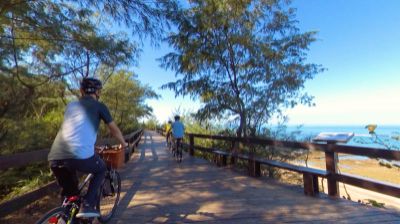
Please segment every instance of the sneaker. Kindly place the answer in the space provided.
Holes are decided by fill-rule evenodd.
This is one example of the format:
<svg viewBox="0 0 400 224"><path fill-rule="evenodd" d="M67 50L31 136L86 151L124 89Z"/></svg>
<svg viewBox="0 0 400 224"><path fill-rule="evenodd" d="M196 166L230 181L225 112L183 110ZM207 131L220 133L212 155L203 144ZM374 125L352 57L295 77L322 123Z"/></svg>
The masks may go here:
<svg viewBox="0 0 400 224"><path fill-rule="evenodd" d="M95 209L87 205L82 205L84 206L81 206L79 211L77 215L75 216L78 218L93 218L98 217L100 216L99 212Z"/></svg>

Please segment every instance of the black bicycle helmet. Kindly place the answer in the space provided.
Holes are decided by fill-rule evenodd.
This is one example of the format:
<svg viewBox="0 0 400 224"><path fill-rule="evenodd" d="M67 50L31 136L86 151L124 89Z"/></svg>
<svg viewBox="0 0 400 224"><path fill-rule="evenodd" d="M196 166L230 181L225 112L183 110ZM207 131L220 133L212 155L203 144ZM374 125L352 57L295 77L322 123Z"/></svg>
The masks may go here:
<svg viewBox="0 0 400 224"><path fill-rule="evenodd" d="M102 89L102 85L101 81L95 78L85 78L81 80L80 87L85 93L86 94L93 94L98 90Z"/></svg>

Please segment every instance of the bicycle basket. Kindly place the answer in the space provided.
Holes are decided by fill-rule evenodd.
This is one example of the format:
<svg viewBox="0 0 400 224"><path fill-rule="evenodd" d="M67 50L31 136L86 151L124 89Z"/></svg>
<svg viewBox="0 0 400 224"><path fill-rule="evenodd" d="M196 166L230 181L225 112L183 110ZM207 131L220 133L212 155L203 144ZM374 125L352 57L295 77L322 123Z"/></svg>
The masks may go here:
<svg viewBox="0 0 400 224"><path fill-rule="evenodd" d="M110 149L103 150L99 152L98 152L100 156L105 162L107 165L108 166L113 168L116 169L122 168L124 164L124 149L112 148Z"/></svg>

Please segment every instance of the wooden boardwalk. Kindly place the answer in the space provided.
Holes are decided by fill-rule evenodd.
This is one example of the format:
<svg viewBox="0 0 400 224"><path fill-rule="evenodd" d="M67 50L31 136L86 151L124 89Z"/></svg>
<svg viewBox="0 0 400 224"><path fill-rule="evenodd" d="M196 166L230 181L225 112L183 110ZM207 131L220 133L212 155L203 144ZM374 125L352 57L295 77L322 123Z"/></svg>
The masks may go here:
<svg viewBox="0 0 400 224"><path fill-rule="evenodd" d="M121 173L123 179L121 199L116 215L110 222L115 224L124 223L242 223L394 223L400 223L400 212L370 207L345 200L322 197L304 197L302 188L284 185L266 178L252 178L233 171L228 168L219 168L205 160L184 155L183 163L179 164L174 161L170 153L166 150L164 137L154 132L145 132L134 159L127 163Z"/></svg>

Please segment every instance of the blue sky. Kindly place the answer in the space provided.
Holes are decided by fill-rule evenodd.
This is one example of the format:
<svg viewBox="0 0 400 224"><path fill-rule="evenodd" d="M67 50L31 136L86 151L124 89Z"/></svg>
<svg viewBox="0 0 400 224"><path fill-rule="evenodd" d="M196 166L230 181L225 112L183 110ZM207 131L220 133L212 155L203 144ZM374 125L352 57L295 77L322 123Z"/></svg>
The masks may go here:
<svg viewBox="0 0 400 224"><path fill-rule="evenodd" d="M364 125L370 123L376 123L380 125L400 125L400 0L294 0L292 6L297 8L298 27L303 31L315 30L319 32L317 36L318 40L310 48L308 61L323 65L327 70L306 83L306 91L315 97L316 107L298 106L285 112L290 117L289 124L320 125ZM175 98L172 91L159 89L160 86L175 79L174 72L163 70L155 59L171 51L166 44L157 49L145 44L138 68L133 68L142 83L148 84L163 97L159 100L149 100L148 104L153 107L154 113L160 122L166 121L179 107L181 111L194 111L200 106L188 98Z"/></svg>

